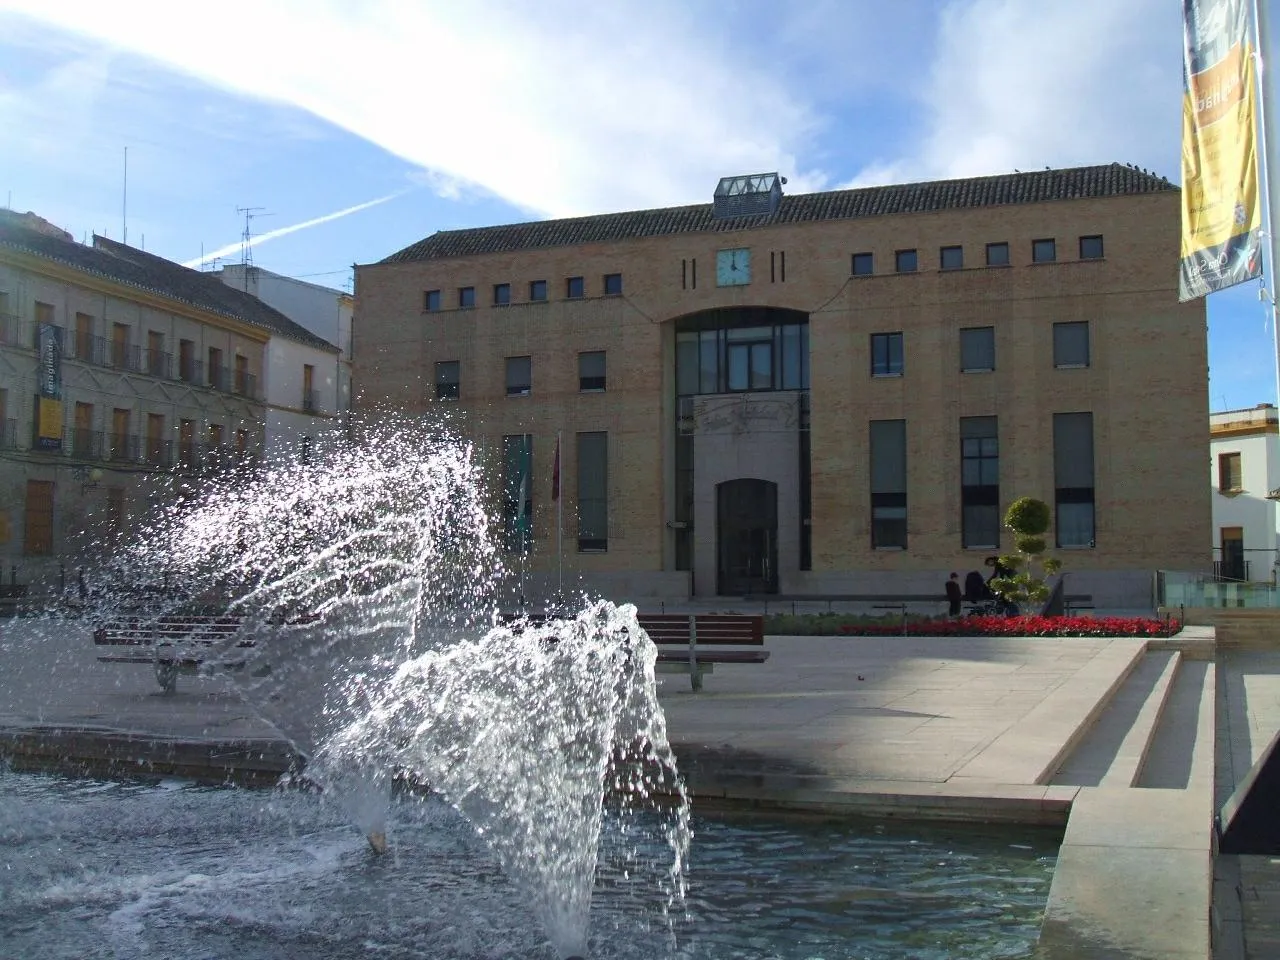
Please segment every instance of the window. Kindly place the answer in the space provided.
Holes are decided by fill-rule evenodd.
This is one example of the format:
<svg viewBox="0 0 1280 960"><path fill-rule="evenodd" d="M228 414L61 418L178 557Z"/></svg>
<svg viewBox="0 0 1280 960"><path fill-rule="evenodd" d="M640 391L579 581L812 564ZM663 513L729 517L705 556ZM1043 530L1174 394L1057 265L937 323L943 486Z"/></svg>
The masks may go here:
<svg viewBox="0 0 1280 960"><path fill-rule="evenodd" d="M47 555L53 553L54 482L28 480L26 487L24 538L24 555Z"/></svg>
<svg viewBox="0 0 1280 960"><path fill-rule="evenodd" d="M581 392L600 392L606 390L606 354L602 351L578 353L578 369Z"/></svg>
<svg viewBox="0 0 1280 960"><path fill-rule="evenodd" d="M607 433L602 432L577 433L577 446L578 550L585 552L598 552L608 550L608 450Z"/></svg>
<svg viewBox="0 0 1280 960"><path fill-rule="evenodd" d="M986 244L986 262L987 266L1008 266L1010 263L1009 244L1006 242L994 242Z"/></svg>
<svg viewBox="0 0 1280 960"><path fill-rule="evenodd" d="M460 398L460 361L441 361L435 363L435 394L437 400L456 400Z"/></svg>
<svg viewBox="0 0 1280 960"><path fill-rule="evenodd" d="M1052 262L1056 261L1056 241L1053 239L1039 239L1033 241L1032 254L1033 262L1038 263Z"/></svg>
<svg viewBox="0 0 1280 960"><path fill-rule="evenodd" d="M106 491L107 497L107 528L114 533L123 530L126 516L125 508L124 487L108 487Z"/></svg>
<svg viewBox="0 0 1280 960"><path fill-rule="evenodd" d="M509 283L494 284L493 291L493 304L496 306L502 306L509 305L511 301L511 291Z"/></svg>
<svg viewBox="0 0 1280 960"><path fill-rule="evenodd" d="M475 288L472 286L458 288L458 305L460 309L475 308Z"/></svg>
<svg viewBox="0 0 1280 960"><path fill-rule="evenodd" d="M77 313L76 318L74 355L79 359L86 360L91 360L93 356L93 316L83 313Z"/></svg>
<svg viewBox="0 0 1280 960"><path fill-rule="evenodd" d="M442 308L442 298L440 289L428 290L424 292L424 312L439 312Z"/></svg>
<svg viewBox="0 0 1280 960"><path fill-rule="evenodd" d="M1094 546L1095 525L1094 459L1092 413L1054 413L1053 425L1056 520L1055 525L1057 546Z"/></svg>
<svg viewBox="0 0 1280 960"><path fill-rule="evenodd" d="M533 302L547 301L547 280L535 280L530 282L529 289L529 300Z"/></svg>
<svg viewBox="0 0 1280 960"><path fill-rule="evenodd" d="M605 275L603 279L604 293L607 296L621 296L623 292L622 275L619 273Z"/></svg>
<svg viewBox="0 0 1280 960"><path fill-rule="evenodd" d="M1218 488L1221 493L1237 493L1243 491L1241 452L1220 453L1218 460Z"/></svg>
<svg viewBox="0 0 1280 960"><path fill-rule="evenodd" d="M1100 259L1104 257L1103 246L1103 237L1100 235L1092 235L1079 237L1079 255L1080 259Z"/></svg>
<svg viewBox="0 0 1280 960"><path fill-rule="evenodd" d="M208 445L215 450L223 445L224 441L224 426L221 424L210 424L208 427Z"/></svg>
<svg viewBox="0 0 1280 960"><path fill-rule="evenodd" d="M168 377L168 357L164 351L164 333L156 331L148 331L148 340L146 368L150 375L156 377Z"/></svg>
<svg viewBox="0 0 1280 960"><path fill-rule="evenodd" d="M727 389L731 392L740 392L754 390L768 390L773 388L773 351L774 329L770 327L735 328L726 331L726 357Z"/></svg>
<svg viewBox="0 0 1280 960"><path fill-rule="evenodd" d="M1089 326L1087 321L1055 323L1053 327L1054 339L1054 365L1059 368L1073 368L1088 367L1090 362Z"/></svg>
<svg viewBox="0 0 1280 960"><path fill-rule="evenodd" d="M36 301L35 304L35 319L38 324L47 324L52 325L55 321L55 310L52 304Z"/></svg>
<svg viewBox="0 0 1280 960"><path fill-rule="evenodd" d="M896 251L895 256L895 268L897 273L915 272L918 267L918 262L917 251L914 249Z"/></svg>
<svg viewBox="0 0 1280 960"><path fill-rule="evenodd" d="M987 372L995 369L995 350L994 327L984 327L962 328L960 332L961 372Z"/></svg>
<svg viewBox="0 0 1280 960"><path fill-rule="evenodd" d="M314 366L310 364L303 364L303 378L302 401L304 411L313 413L318 410L318 399L314 386Z"/></svg>
<svg viewBox="0 0 1280 960"><path fill-rule="evenodd" d="M904 373L903 333L875 333L871 337L871 376L883 377L888 376L900 376Z"/></svg>
<svg viewBox="0 0 1280 960"><path fill-rule="evenodd" d="M165 419L163 414L148 413L147 418L147 426L145 460L152 465L168 465L168 445L165 439Z"/></svg>
<svg viewBox="0 0 1280 960"><path fill-rule="evenodd" d="M130 428L131 410L127 408L113 408L112 421L112 431L110 453L111 459L130 459L130 441L129 434Z"/></svg>
<svg viewBox="0 0 1280 960"><path fill-rule="evenodd" d="M566 278L566 293L565 295L567 299L579 299L585 297L585 286L583 276Z"/></svg>
<svg viewBox="0 0 1280 960"><path fill-rule="evenodd" d="M531 357L527 356L506 358L506 396L528 396L531 392Z"/></svg>
<svg viewBox="0 0 1280 960"><path fill-rule="evenodd" d="M506 550L518 553L529 553L533 542L532 520L533 516L532 447L534 438L528 434L503 436L503 542Z"/></svg>
<svg viewBox="0 0 1280 960"><path fill-rule="evenodd" d="M1000 524L999 503L999 466L997 418L993 416L960 418L962 471L962 545L966 548L998 548Z"/></svg>
<svg viewBox="0 0 1280 960"><path fill-rule="evenodd" d="M940 249L940 268L943 270L958 270L963 268L963 248L960 246L945 246Z"/></svg>
<svg viewBox="0 0 1280 960"><path fill-rule="evenodd" d="M199 378L194 357L194 342L186 339L181 339L179 345L179 379L188 382L194 382Z"/></svg>
<svg viewBox="0 0 1280 960"><path fill-rule="evenodd" d="M874 270L874 261L873 254L869 252L852 254L851 271L852 275L857 276L861 276L872 275Z"/></svg>
<svg viewBox="0 0 1280 960"><path fill-rule="evenodd" d="M248 431L242 428L236 429L236 441L235 439L236 452L242 457L248 454Z"/></svg>
<svg viewBox="0 0 1280 960"><path fill-rule="evenodd" d="M195 450L195 422L190 419L180 419L179 426L179 458L182 465L188 467L193 465Z"/></svg>
<svg viewBox="0 0 1280 960"><path fill-rule="evenodd" d="M210 346L208 350L208 384L217 389L224 389L225 375L222 364L222 350Z"/></svg>
<svg viewBox="0 0 1280 960"><path fill-rule="evenodd" d="M907 545L907 499L906 474L905 420L872 420L870 424L870 466L872 547L905 549Z"/></svg>
<svg viewBox="0 0 1280 960"><path fill-rule="evenodd" d="M129 333L130 329L127 324L115 323L112 328L112 366L123 369L132 369L129 364Z"/></svg>
<svg viewBox="0 0 1280 960"><path fill-rule="evenodd" d="M91 458L95 453L94 448L93 421L94 405L90 403L76 402L74 409L74 432L72 438L72 455L81 458Z"/></svg>
<svg viewBox="0 0 1280 960"><path fill-rule="evenodd" d="M240 354L236 354L235 359L235 393L242 395L246 395L250 394L250 378L248 370L248 358Z"/></svg>

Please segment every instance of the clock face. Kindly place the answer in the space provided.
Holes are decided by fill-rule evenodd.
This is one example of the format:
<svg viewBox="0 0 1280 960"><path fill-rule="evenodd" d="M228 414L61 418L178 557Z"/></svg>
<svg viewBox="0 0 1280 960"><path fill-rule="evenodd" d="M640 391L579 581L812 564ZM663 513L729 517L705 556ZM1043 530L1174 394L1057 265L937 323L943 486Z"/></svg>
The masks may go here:
<svg viewBox="0 0 1280 960"><path fill-rule="evenodd" d="M750 250L745 248L718 250L717 259L717 286L729 286L747 284L751 279Z"/></svg>

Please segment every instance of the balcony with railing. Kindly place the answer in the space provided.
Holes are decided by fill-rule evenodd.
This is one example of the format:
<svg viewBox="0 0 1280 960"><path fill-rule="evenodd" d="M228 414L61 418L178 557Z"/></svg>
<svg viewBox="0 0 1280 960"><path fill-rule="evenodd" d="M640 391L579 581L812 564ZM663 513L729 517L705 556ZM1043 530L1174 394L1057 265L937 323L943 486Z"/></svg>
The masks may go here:
<svg viewBox="0 0 1280 960"><path fill-rule="evenodd" d="M11 344L16 345L21 342L21 327L19 319L16 315L0 313L0 344Z"/></svg>
<svg viewBox="0 0 1280 960"><path fill-rule="evenodd" d="M1251 580L1251 564L1249 560L1241 558L1229 558L1221 560L1214 560L1213 565L1213 578L1219 582L1245 582Z"/></svg>
<svg viewBox="0 0 1280 960"><path fill-rule="evenodd" d="M12 450L17 449L17 419L5 419L0 421L0 449L5 449Z"/></svg>

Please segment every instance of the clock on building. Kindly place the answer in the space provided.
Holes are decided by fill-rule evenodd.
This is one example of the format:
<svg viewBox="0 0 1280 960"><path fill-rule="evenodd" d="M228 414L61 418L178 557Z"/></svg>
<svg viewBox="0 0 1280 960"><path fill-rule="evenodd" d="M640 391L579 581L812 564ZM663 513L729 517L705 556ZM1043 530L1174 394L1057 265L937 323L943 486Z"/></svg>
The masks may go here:
<svg viewBox="0 0 1280 960"><path fill-rule="evenodd" d="M717 286L727 286L747 284L751 281L750 249L745 248L718 250L717 259Z"/></svg>

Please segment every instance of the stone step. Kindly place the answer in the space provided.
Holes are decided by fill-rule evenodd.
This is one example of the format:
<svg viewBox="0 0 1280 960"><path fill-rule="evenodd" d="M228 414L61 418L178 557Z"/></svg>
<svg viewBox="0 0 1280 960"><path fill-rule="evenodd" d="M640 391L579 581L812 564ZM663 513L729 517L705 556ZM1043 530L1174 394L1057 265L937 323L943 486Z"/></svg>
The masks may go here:
<svg viewBox="0 0 1280 960"><path fill-rule="evenodd" d="M1143 788L1166 789L1191 789L1205 793L1208 806L1213 806L1215 732L1216 728L1216 668L1214 663L1205 661L1184 661L1169 693L1168 701L1153 736L1148 754L1135 785Z"/></svg>
<svg viewBox="0 0 1280 960"><path fill-rule="evenodd" d="M1075 786L1132 786L1146 756L1149 743L1181 661L1181 655L1175 651L1147 652L1101 712L1094 723L1051 780L1054 785Z"/></svg>

